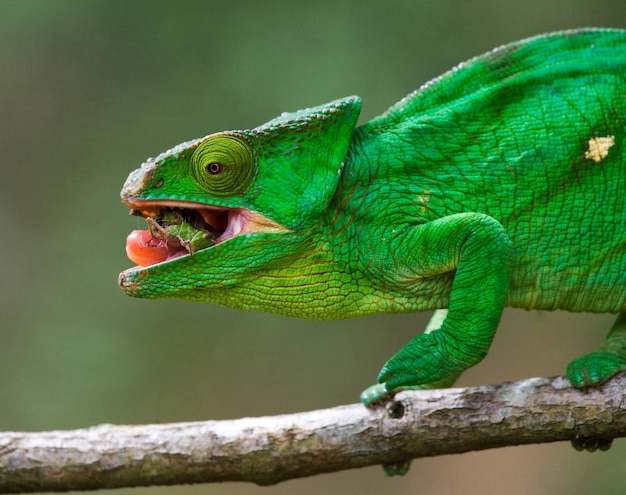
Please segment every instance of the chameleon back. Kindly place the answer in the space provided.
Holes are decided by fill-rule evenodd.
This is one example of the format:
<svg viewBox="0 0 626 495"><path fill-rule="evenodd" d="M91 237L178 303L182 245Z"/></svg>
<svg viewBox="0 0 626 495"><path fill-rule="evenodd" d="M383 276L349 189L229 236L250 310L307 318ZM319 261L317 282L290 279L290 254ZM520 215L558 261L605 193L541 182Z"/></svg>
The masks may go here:
<svg viewBox="0 0 626 495"><path fill-rule="evenodd" d="M517 307L579 311L617 312L626 308L626 217L624 145L626 137L626 32L610 30L589 30L533 39L503 47L464 63L408 96L379 117L358 129L352 155L354 175L346 174L346 181L359 181L378 193L381 211L397 210L406 215L403 225L415 225L462 212L482 212L501 222L514 244L509 304ZM385 204L390 182L396 194Z"/></svg>

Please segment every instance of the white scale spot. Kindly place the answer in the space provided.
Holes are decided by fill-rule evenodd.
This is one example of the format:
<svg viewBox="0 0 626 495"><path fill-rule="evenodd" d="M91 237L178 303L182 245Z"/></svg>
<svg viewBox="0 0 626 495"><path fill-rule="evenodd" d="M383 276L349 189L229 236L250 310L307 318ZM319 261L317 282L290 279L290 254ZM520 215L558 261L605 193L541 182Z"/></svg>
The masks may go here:
<svg viewBox="0 0 626 495"><path fill-rule="evenodd" d="M584 153L585 159L591 159L596 162L601 162L608 154L609 150L615 143L614 136L610 135L611 136L591 138L588 142L589 149Z"/></svg>

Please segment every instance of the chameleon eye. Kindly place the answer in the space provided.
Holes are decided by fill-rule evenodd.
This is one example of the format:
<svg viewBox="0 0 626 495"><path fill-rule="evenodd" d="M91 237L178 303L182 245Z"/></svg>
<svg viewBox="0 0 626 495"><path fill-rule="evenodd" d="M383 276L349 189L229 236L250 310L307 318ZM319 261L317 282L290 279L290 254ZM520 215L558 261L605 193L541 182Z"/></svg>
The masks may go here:
<svg viewBox="0 0 626 495"><path fill-rule="evenodd" d="M196 148L191 157L190 163L193 176L202 188L216 196L230 196L245 192L256 174L256 164L251 145L243 137L232 134L218 134L207 138Z"/></svg>
<svg viewBox="0 0 626 495"><path fill-rule="evenodd" d="M212 162L207 165L206 166L206 170L208 174L212 175L216 175L221 173L224 171L224 167L221 163L213 162Z"/></svg>

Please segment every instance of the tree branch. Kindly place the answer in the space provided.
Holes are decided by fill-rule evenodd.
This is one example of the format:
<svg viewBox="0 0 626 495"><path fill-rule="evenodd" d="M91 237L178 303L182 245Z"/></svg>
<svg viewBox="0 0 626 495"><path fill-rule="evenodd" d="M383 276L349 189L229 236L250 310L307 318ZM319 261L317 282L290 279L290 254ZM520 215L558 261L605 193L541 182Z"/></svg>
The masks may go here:
<svg viewBox="0 0 626 495"><path fill-rule="evenodd" d="M287 415L218 421L132 426L102 425L86 429L32 433L0 432L0 493L83 490L135 486L164 485L226 481L250 481L264 486L289 479L377 464L394 464L413 458L471 451L511 445L551 442L581 438L609 439L626 435L626 411L623 392L626 388L626 374L615 378L602 387L582 391L572 388L565 378L537 378L494 386L448 389L399 393L392 402L383 407L368 409L359 404Z"/></svg>

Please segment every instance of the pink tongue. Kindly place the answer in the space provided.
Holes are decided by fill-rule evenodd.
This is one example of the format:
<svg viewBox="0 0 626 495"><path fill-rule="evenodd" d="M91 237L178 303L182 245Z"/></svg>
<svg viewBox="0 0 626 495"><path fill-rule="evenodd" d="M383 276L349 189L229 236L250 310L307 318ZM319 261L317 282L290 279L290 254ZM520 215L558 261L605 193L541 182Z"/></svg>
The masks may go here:
<svg viewBox="0 0 626 495"><path fill-rule="evenodd" d="M126 252L129 259L141 266L149 266L187 254L187 250L180 246L173 246L164 240L154 239L149 230L135 230L128 235L126 243Z"/></svg>

